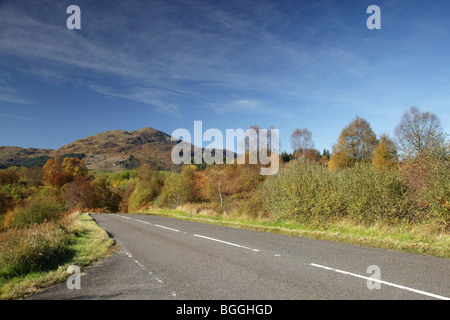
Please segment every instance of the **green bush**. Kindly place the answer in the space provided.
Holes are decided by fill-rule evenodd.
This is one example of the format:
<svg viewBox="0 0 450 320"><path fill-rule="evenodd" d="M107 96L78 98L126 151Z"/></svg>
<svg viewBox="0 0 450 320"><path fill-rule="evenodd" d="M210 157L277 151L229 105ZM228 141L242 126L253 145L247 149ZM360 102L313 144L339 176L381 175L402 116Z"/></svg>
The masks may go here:
<svg viewBox="0 0 450 320"><path fill-rule="evenodd" d="M18 212L14 218L13 226L18 227L22 227L26 228L34 224L40 224L46 222L54 221L62 216L65 211L64 206L60 204L43 201L35 201L23 208L20 208Z"/></svg>
<svg viewBox="0 0 450 320"><path fill-rule="evenodd" d="M164 183L164 174L151 168L149 165L145 164L139 168L138 173L136 177L137 182L136 182L134 190L130 195L129 200L128 210L133 211L139 208L152 202L161 194Z"/></svg>
<svg viewBox="0 0 450 320"><path fill-rule="evenodd" d="M180 174L171 172L165 174L164 184L161 190L161 195L157 202L158 205L173 208L186 203L190 201L195 201L196 199L195 185L194 181L195 177L195 173L197 170L196 166L192 165L185 165L182 169Z"/></svg>
<svg viewBox="0 0 450 320"><path fill-rule="evenodd" d="M407 187L398 172L391 170L376 170L369 164L358 163L355 166L329 174L338 176L336 190L346 215L351 218L360 221L372 222L376 220L379 221L394 221L409 216L414 210L412 205L407 196Z"/></svg>
<svg viewBox="0 0 450 320"><path fill-rule="evenodd" d="M126 171L122 171L111 173L97 173L97 175L101 175L99 174L105 175L107 182L111 187L118 188L122 190L126 190L132 184L136 183L136 182L138 175L138 170L124 170Z"/></svg>
<svg viewBox="0 0 450 320"><path fill-rule="evenodd" d="M162 190L160 199L158 202L163 206L174 208L189 201L191 196L191 191L190 186L186 184L181 174L173 173L166 176Z"/></svg>
<svg viewBox="0 0 450 320"><path fill-rule="evenodd" d="M270 177L264 182L263 189L265 197L263 204L265 209L279 218L295 219L301 221L309 221L313 218L319 218L330 215L336 212L335 204L333 200L335 195L333 191L334 186L330 179L330 175L325 167L301 158L291 162L280 170L278 174Z"/></svg>
<svg viewBox="0 0 450 320"><path fill-rule="evenodd" d="M257 187L256 189L250 192L243 192L237 193L227 197L225 197L222 211L226 213L231 214L237 217L247 217L255 219L261 218L266 216L267 214L263 207L264 195L261 188ZM220 204L216 203L217 208L216 211L220 210Z"/></svg>
<svg viewBox="0 0 450 320"><path fill-rule="evenodd" d="M31 228L27 229L11 229L4 232L0 233L0 277L18 276L33 271L39 271L48 268L53 268L57 267L59 261L65 257L67 248L71 238L71 234L65 229L60 227L52 222L48 222L40 225L35 225Z"/></svg>
<svg viewBox="0 0 450 320"><path fill-rule="evenodd" d="M429 164L430 170L427 182L422 190L423 196L429 208L431 217L435 219L445 228L449 228L450 224L450 160L443 160L439 161L435 161Z"/></svg>
<svg viewBox="0 0 450 320"><path fill-rule="evenodd" d="M141 184L137 184L132 193L130 194L128 207L130 211L132 211L136 210L145 205L148 204L155 199L156 195L153 190Z"/></svg>
<svg viewBox="0 0 450 320"><path fill-rule="evenodd" d="M284 219L286 218L304 222L324 222L332 218L347 217L361 222L386 221L396 221L409 215L413 209L406 195L408 189L397 172L388 170L377 171L369 164L357 164L350 168L342 169L336 172L329 172L326 167L314 162L301 158L299 160L293 161L281 169L277 175L272 176L265 181L263 186L265 198L263 203L266 210L278 217Z"/></svg>

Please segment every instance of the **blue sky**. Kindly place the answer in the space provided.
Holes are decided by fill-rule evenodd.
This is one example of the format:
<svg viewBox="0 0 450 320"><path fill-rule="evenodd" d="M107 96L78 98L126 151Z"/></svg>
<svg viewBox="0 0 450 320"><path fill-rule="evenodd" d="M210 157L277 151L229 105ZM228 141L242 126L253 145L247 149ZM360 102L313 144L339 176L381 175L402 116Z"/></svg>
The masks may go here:
<svg viewBox="0 0 450 320"><path fill-rule="evenodd" d="M330 0L236 1L232 0L142 1L123 0L97 1L0 1L0 145L56 149L75 140L101 132L116 129L130 130L152 127L170 134L177 128L185 128L193 132L193 120L203 120L203 129L245 129L255 124L265 128L273 126L280 130L281 150L290 150L289 135L297 128L307 127L312 133L317 150L331 149L343 127L357 115L366 119L377 134L392 133L402 114L412 106L437 113L447 133L450 127L450 1L403 0ZM381 30L370 30L366 28L367 6L375 4L381 8ZM81 30L68 30L66 8L73 3L81 7Z"/></svg>

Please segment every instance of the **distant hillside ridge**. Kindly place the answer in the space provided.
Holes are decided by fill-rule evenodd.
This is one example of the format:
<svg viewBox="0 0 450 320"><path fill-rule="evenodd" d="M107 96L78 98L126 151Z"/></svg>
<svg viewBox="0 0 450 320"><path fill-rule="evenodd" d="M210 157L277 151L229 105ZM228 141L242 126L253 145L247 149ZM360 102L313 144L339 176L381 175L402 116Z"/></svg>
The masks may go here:
<svg viewBox="0 0 450 320"><path fill-rule="evenodd" d="M7 167L13 165L19 165L30 166L34 165L41 166L48 158L57 156L72 155L82 158L89 170L118 171L137 166L139 163L146 162L156 169L161 170L179 170L179 166L172 163L171 156L171 152L174 146L183 141L180 140L172 141L172 137L164 132L148 127L135 131L113 130L100 133L84 138L75 141L65 145L56 150L46 149L11 147L8 146L0 147L0 167ZM230 153L235 156L234 152L223 150L216 150L225 154ZM189 144L192 151L192 155L194 155L194 147Z"/></svg>
<svg viewBox="0 0 450 320"><path fill-rule="evenodd" d="M34 158L43 157L49 157L50 153L54 151L53 149L26 148L23 148L15 146L0 146L0 168L5 167L13 166L15 165L19 165L24 162Z"/></svg>

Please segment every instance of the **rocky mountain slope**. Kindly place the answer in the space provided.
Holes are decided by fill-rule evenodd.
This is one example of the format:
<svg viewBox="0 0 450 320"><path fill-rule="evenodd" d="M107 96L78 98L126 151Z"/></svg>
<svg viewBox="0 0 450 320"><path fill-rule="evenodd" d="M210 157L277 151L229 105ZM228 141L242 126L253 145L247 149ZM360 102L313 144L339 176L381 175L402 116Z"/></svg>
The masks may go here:
<svg viewBox="0 0 450 320"><path fill-rule="evenodd" d="M135 131L115 130L104 132L75 141L64 146L56 150L13 147L0 147L0 165L5 165L20 164L25 161L38 157L46 156L55 157L58 155L77 154L81 156L89 169L95 170L116 171L124 170L124 165L132 160L149 163L156 168L162 170L175 170L179 167L174 165L171 160L171 152L173 147L179 143L179 141L171 141L171 136L165 133L152 128L145 128Z"/></svg>

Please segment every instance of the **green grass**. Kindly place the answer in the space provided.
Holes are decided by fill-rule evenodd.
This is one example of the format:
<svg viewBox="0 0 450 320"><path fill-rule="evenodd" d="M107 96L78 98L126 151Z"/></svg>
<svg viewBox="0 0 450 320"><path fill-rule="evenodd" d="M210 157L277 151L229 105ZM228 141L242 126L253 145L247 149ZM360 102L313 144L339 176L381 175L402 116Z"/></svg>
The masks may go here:
<svg viewBox="0 0 450 320"><path fill-rule="evenodd" d="M71 235L69 241L65 242L64 254L59 253L59 256L55 259L56 264L48 261L21 273L12 273L5 272L10 266L3 264L0 269L0 299L18 299L37 292L41 289L66 280L71 275L66 272L69 265L76 265L81 268L91 264L111 254L117 249L113 241L104 230L99 227L90 217L87 213L75 213L66 218L70 221L65 221L64 226ZM48 231L48 228L44 229L32 230L28 231L38 233L40 237L45 237L43 233ZM3 252L4 260L15 260L7 256L7 253ZM27 249L17 247L16 251L22 250L27 253ZM27 246L23 243L19 244L13 243L13 245L20 246Z"/></svg>
<svg viewBox="0 0 450 320"><path fill-rule="evenodd" d="M369 226L359 224L351 220L341 220L325 225L300 223L287 220L277 220L273 218L259 218L232 216L224 214L220 215L212 213L206 214L196 214L182 210L171 210L154 209L138 213L143 214L157 215L179 219L226 226L237 228L277 233L287 235L308 238L326 240L371 247L439 257L450 258L450 234L441 232L441 230L431 225L427 225L400 223L396 225L390 225L383 223L374 223Z"/></svg>

